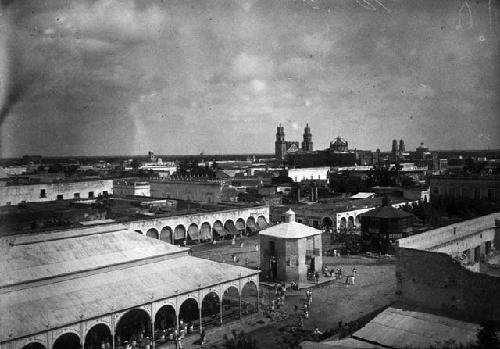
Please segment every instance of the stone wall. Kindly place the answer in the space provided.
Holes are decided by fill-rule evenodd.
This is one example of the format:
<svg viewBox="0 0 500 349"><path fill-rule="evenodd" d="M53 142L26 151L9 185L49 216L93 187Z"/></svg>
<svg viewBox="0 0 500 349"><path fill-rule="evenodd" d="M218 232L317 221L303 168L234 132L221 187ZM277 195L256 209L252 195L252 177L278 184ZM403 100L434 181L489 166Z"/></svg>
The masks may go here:
<svg viewBox="0 0 500 349"><path fill-rule="evenodd" d="M222 201L223 184L217 182L177 181L170 181L166 180L164 181L150 181L150 191L152 197L167 198L193 201L207 203L216 203Z"/></svg>
<svg viewBox="0 0 500 349"><path fill-rule="evenodd" d="M500 248L499 242L499 238L493 238L495 231L496 221L500 222L500 213L494 213L489 215L432 230L405 238L398 241L399 247L419 249L436 250L440 252L446 252L454 250L455 246L460 244L467 240L476 240L489 241L494 240L496 243L496 248Z"/></svg>
<svg viewBox="0 0 500 349"><path fill-rule="evenodd" d="M113 180L93 180L86 181L44 184L37 184L10 186L0 187L0 206L7 205L16 205L22 202L44 202L57 200L59 195L62 195L62 199L74 199L76 193L80 199L89 198L89 193L93 193L94 197L104 193L113 194Z"/></svg>
<svg viewBox="0 0 500 349"><path fill-rule="evenodd" d="M439 311L451 316L460 316L477 321L490 319L500 321L500 277L496 277L471 271L465 268L448 254L418 250L409 248L397 248L396 272L397 296L401 302Z"/></svg>

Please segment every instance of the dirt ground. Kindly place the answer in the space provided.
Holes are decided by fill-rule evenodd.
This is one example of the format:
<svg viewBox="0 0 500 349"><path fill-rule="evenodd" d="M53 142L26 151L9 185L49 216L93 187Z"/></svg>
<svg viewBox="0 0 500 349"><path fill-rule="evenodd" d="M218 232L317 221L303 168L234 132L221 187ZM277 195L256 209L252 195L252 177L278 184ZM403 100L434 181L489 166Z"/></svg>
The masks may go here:
<svg viewBox="0 0 500 349"><path fill-rule="evenodd" d="M303 329L312 331L316 326L323 331L337 327L340 320L344 323L356 320L365 315L390 304L394 300L395 288L395 268L393 259L381 257L377 258L353 255L355 256L324 256L323 261L329 268L342 268L344 274L351 274L353 266L358 270L354 285L345 285L345 279L335 280L328 278L322 278L323 283L319 285L311 285L312 295L312 303L309 310L309 319L305 319ZM298 323L293 306L298 305L300 313L306 299L305 290L287 292L284 306L270 314L274 319L269 325L254 331L243 328L251 334L257 341L260 348L288 348L288 344L284 343L284 338L290 338L290 329ZM257 268L259 264L259 253L256 249L258 242L258 235L238 241L232 246L231 240L221 241L215 245L209 244L204 244L192 246L193 256L210 259L216 261ZM264 306L269 305L274 297L274 288L261 284L261 301ZM233 255L237 258L237 263L233 263ZM244 246L239 247L242 241Z"/></svg>

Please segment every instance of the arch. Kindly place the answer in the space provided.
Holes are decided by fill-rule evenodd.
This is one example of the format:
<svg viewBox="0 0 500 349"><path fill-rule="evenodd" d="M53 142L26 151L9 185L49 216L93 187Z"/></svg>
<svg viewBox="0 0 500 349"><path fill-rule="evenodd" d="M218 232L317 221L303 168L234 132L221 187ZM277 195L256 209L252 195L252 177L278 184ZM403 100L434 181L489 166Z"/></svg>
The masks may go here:
<svg viewBox="0 0 500 349"><path fill-rule="evenodd" d="M241 218L238 218L235 224L236 229L238 230L240 234L241 234L245 232L246 224L245 220Z"/></svg>
<svg viewBox="0 0 500 349"><path fill-rule="evenodd" d="M229 219L224 223L224 228L228 233L229 235L233 236L239 234L238 230L236 228L233 220Z"/></svg>
<svg viewBox="0 0 500 349"><path fill-rule="evenodd" d="M151 332L151 320L149 314L143 309L139 308L135 308L130 310L121 316L116 326L116 330L115 332L117 337L118 345L124 341L129 341L129 342L141 340L141 336L148 336Z"/></svg>
<svg viewBox="0 0 500 349"><path fill-rule="evenodd" d="M189 225L187 232L187 241L193 243L191 242L196 241L200 240L200 236L199 232L198 225L194 223L193 223Z"/></svg>
<svg viewBox="0 0 500 349"><path fill-rule="evenodd" d="M203 327L211 326L212 325L216 325L216 326L220 324L220 297L214 292L210 292L206 294L202 301L202 315Z"/></svg>
<svg viewBox="0 0 500 349"><path fill-rule="evenodd" d="M173 239L173 240L175 244L181 243L185 240L186 236L186 229L183 224L179 224L179 226L178 224L174 230Z"/></svg>
<svg viewBox="0 0 500 349"><path fill-rule="evenodd" d="M212 228L209 222L204 222L201 224L200 233L200 239L203 240L212 240L213 238L212 232Z"/></svg>
<svg viewBox="0 0 500 349"><path fill-rule="evenodd" d="M255 219L253 216L249 216L246 222L246 229L247 233L252 234L257 232L258 230Z"/></svg>
<svg viewBox="0 0 500 349"><path fill-rule="evenodd" d="M224 227L223 223L219 220L216 220L213 224L213 232L214 236L216 239L220 239L224 238L227 234L227 232L224 228Z"/></svg>
<svg viewBox="0 0 500 349"><path fill-rule="evenodd" d="M235 319L239 318L240 312L240 300L239 293L238 289L234 286L229 286L224 292L222 296L222 319Z"/></svg>
<svg viewBox="0 0 500 349"><path fill-rule="evenodd" d="M179 321L184 320L186 323L193 322L199 319L199 306L197 300L193 298L187 298L181 305L179 309Z"/></svg>
<svg viewBox="0 0 500 349"><path fill-rule="evenodd" d="M80 341L80 337L75 333L71 332L67 332L58 337L54 342L53 346L51 347L54 349L79 349L81 348Z"/></svg>
<svg viewBox="0 0 500 349"><path fill-rule="evenodd" d="M347 222L345 217L342 217L340 220L340 229L346 229L347 225Z"/></svg>
<svg viewBox="0 0 500 349"><path fill-rule="evenodd" d="M350 229L354 228L355 224L354 223L354 218L353 216L349 216L347 222L347 227Z"/></svg>
<svg viewBox="0 0 500 349"><path fill-rule="evenodd" d="M243 287L241 291L242 313L244 315L254 313L258 311L258 290L257 286L254 281L250 281L246 282Z"/></svg>
<svg viewBox="0 0 500 349"><path fill-rule="evenodd" d="M106 324L102 323L98 323L92 327L87 333L85 337L84 345L84 349L100 349L103 343L108 343L110 346L112 342L112 336L110 328Z"/></svg>
<svg viewBox="0 0 500 349"><path fill-rule="evenodd" d="M333 225L333 221L330 217L326 216L327 217L323 217L322 222L322 226L327 229L332 227Z"/></svg>
<svg viewBox="0 0 500 349"><path fill-rule="evenodd" d="M162 306L155 314L155 331L163 332L165 330L174 329L177 325L177 317L175 309L172 305L167 304Z"/></svg>
<svg viewBox="0 0 500 349"><path fill-rule="evenodd" d="M32 342L22 347L21 349L46 349L46 347L42 344L39 342Z"/></svg>
<svg viewBox="0 0 500 349"><path fill-rule="evenodd" d="M172 237L173 239L173 233L172 229L168 226L164 226L166 227L163 227L160 233L160 240L166 242L171 243L173 242Z"/></svg>
<svg viewBox="0 0 500 349"><path fill-rule="evenodd" d="M158 230L154 228L151 228L147 230L146 235L147 236L152 238L159 239L159 235Z"/></svg>
<svg viewBox="0 0 500 349"><path fill-rule="evenodd" d="M265 217L261 215L262 216L258 216L257 220L257 224L260 229L265 229L268 225L268 223Z"/></svg>

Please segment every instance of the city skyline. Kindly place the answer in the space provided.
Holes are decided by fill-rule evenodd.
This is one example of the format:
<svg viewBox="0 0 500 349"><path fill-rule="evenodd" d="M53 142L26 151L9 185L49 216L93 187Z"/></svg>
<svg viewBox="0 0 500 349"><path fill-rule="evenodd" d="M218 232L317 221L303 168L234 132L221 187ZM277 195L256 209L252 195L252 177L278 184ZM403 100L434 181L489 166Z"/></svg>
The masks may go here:
<svg viewBox="0 0 500 349"><path fill-rule="evenodd" d="M33 153L54 156L144 154L151 150L159 154L273 153L276 126L282 122L287 139L300 141L306 122L310 125L315 149L324 149L337 136L347 139L351 148L388 151L393 139L404 139L407 150L414 150L422 141L432 149L499 149L499 75L498 5L488 8L488 2L422 1L222 1L201 3L192 1L124 1L98 0L87 2L52 1L48 3L4 1L0 25L0 94L1 124L0 157L14 157Z"/></svg>

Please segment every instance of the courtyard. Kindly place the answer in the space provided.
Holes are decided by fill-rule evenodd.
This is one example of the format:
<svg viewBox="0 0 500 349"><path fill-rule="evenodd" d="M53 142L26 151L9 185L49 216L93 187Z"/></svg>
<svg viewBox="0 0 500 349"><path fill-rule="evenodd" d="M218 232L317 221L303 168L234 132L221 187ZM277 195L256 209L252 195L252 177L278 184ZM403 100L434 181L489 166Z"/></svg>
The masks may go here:
<svg viewBox="0 0 500 349"><path fill-rule="evenodd" d="M338 328L340 320L343 328L349 322L352 326L354 321L380 310L389 305L394 300L395 288L395 274L394 258L387 256L377 256L345 255L343 256L323 256L323 262L329 269L336 268L341 268L344 276L338 280L328 277L321 277L318 284L310 283L309 288L312 292L312 300L309 310L309 317L303 320L303 328L297 327L298 315L303 313L303 306L306 301L305 289L295 290L287 289L284 304L278 309L270 310L271 301L276 298L274 284L261 282L260 289L261 310L266 318L266 325L257 328L243 325L242 329L256 339L259 348L289 348L291 343L307 339L316 327L323 332ZM255 268L259 268L258 234L251 237L237 238L234 243L230 240L219 241L215 244L194 245L192 249L193 256L209 259L215 261ZM206 347L223 348L223 339L210 336ZM353 267L358 271L354 284L345 285L345 276L352 274Z"/></svg>

